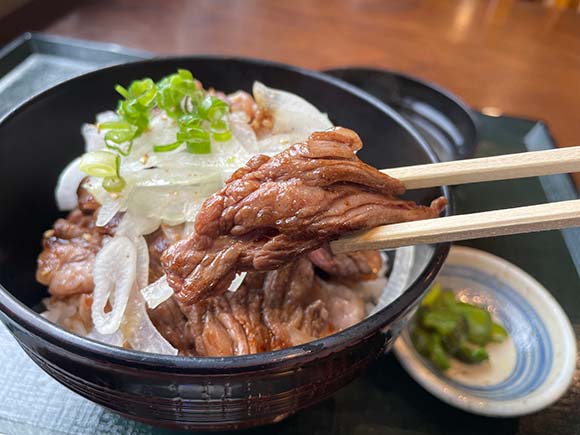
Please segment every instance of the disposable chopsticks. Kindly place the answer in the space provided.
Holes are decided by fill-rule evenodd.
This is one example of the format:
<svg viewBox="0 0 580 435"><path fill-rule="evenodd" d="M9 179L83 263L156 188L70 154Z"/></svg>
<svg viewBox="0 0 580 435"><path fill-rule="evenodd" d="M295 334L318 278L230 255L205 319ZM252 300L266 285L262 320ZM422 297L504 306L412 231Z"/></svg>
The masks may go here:
<svg viewBox="0 0 580 435"><path fill-rule="evenodd" d="M580 146L497 156L438 163L395 168L381 170L385 173L402 181L407 189L412 189L448 185L455 185L486 181L503 180L580 171Z"/></svg>
<svg viewBox="0 0 580 435"><path fill-rule="evenodd" d="M566 201L461 215L387 225L382 226L360 233L356 233L331 242L331 248L334 253L341 253L361 250L384 249L421 244L438 243L524 233L558 229L580 226L580 200Z"/></svg>
<svg viewBox="0 0 580 435"><path fill-rule="evenodd" d="M337 253L375 249L387 249L410 245L447 242L558 229L580 226L580 199L567 201L498 210L381 226L367 231L349 235L331 243L332 252ZM476 159L413 166L382 170L386 173L402 181L408 190L419 188L518 178L580 171L580 147L571 147L545 151L531 152Z"/></svg>

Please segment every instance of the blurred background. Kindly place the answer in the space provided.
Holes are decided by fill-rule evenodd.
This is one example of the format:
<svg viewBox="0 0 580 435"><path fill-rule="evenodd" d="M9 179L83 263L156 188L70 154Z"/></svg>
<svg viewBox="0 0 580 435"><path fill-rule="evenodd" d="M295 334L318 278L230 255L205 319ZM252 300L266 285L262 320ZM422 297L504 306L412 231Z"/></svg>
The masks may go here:
<svg viewBox="0 0 580 435"><path fill-rule="evenodd" d="M248 56L270 59L316 69L357 65L373 66L407 73L438 84L455 93L473 107L489 115L509 114L547 121L559 145L579 144L578 102L580 95L580 0L295 0L291 2L260 0L113 0L87 1L55 0L0 0L0 44L4 44L26 31L40 31L58 35L115 43L164 55L206 53Z"/></svg>

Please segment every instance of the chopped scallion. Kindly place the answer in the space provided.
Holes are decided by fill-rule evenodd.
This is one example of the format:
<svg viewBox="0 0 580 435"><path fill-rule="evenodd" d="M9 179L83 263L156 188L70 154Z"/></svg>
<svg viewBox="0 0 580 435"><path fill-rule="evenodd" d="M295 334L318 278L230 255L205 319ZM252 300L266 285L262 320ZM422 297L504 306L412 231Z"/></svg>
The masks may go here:
<svg viewBox="0 0 580 435"><path fill-rule="evenodd" d="M211 143L208 141L200 141L198 142L187 142L186 145L188 152L195 154L209 154L211 151Z"/></svg>
<svg viewBox="0 0 580 435"><path fill-rule="evenodd" d="M82 171L89 175L101 178L115 176L117 175L117 161L119 156L111 152L105 151L95 151L83 154L79 166Z"/></svg>
<svg viewBox="0 0 580 435"><path fill-rule="evenodd" d="M104 189L109 192L113 192L117 193L122 191L126 185L126 181L122 177L115 175L116 176L105 177L102 184Z"/></svg>
<svg viewBox="0 0 580 435"><path fill-rule="evenodd" d="M178 129L175 143L153 145L154 152L167 152L176 150L183 144L188 152L198 154L211 153L211 140L221 142L230 140L232 136L226 117L229 111L229 105L221 99L207 93L188 70L178 69L177 73L165 77L156 83L150 77L134 81L126 88L117 83L115 89L123 98L118 102L117 111L118 120L98 124L99 130L105 131L104 138L105 146L109 149L87 153L82 157L80 165L82 170L89 175L103 179L103 187L110 192L120 192L125 188L126 182L120 174L120 156L128 156L131 152L134 140L148 129L152 110L156 107L164 111L170 117L177 121Z"/></svg>
<svg viewBox="0 0 580 435"><path fill-rule="evenodd" d="M156 152L167 152L172 151L178 148L182 145L183 142L178 141L173 143L162 145L154 145L152 149Z"/></svg>

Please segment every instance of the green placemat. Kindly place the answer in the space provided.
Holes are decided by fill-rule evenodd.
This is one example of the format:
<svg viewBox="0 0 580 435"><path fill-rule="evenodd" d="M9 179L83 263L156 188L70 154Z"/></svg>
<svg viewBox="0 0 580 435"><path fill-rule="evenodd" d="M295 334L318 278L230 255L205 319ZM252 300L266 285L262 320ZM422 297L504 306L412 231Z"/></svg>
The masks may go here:
<svg viewBox="0 0 580 435"><path fill-rule="evenodd" d="M392 355L385 355L361 377L329 399L274 426L259 428L250 432L260 434L405 434L516 434L555 433L580 434L580 375L568 394L555 405L535 415L518 419L494 419L475 416L448 406L432 396L415 383L403 370ZM133 422L110 412L84 399L57 383L31 362L4 327L0 325L0 432L11 435L32 434L162 434L179 433ZM489 251L508 259L529 272L552 292L574 322L580 323L579 274L566 243L573 246L578 239L578 229L563 233L558 231L473 241L465 244ZM463 213L546 202L548 196L553 200L569 199L577 195L567 176L550 177L464 186L454 189L458 213ZM479 156L518 152L552 146L548 131L541 123L513 118L492 118L482 116Z"/></svg>

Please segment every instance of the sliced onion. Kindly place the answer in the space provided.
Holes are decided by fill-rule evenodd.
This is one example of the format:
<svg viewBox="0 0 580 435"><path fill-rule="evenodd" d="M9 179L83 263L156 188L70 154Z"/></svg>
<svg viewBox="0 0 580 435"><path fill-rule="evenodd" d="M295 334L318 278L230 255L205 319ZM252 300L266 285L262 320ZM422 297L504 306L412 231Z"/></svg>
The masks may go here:
<svg viewBox="0 0 580 435"><path fill-rule="evenodd" d="M385 307L400 296L407 287L411 275L413 264L415 263L416 253L416 248L412 246L397 249L391 272L383 291L380 295L375 307L369 314L371 315ZM387 257L382 253L383 259Z"/></svg>
<svg viewBox="0 0 580 435"><path fill-rule="evenodd" d="M76 158L68 164L64 170L60 174L55 191L56 202L60 211L67 211L76 208L78 204L77 190L81 182L86 176L80 169L79 166L80 158Z"/></svg>
<svg viewBox="0 0 580 435"><path fill-rule="evenodd" d="M150 309L154 309L173 295L173 289L169 285L166 279L165 275L153 283L141 289L141 293L147 304Z"/></svg>
<svg viewBox="0 0 580 435"><path fill-rule="evenodd" d="M156 218L153 218L137 214L132 211L129 211L124 214L117 228L116 233L118 235L123 235L128 237L133 240L140 236L149 234L155 231L160 226L160 219Z"/></svg>
<svg viewBox="0 0 580 435"><path fill-rule="evenodd" d="M103 334L99 333L96 329L93 329L85 336L99 342L114 346L122 347L125 341L125 340L120 330L118 330L111 334Z"/></svg>
<svg viewBox="0 0 580 435"><path fill-rule="evenodd" d="M112 239L102 247L96 257L93 272L94 288L92 310L92 318L96 331L102 334L111 334L117 331L123 319L130 293L135 281L137 252L133 242L125 236L119 236ZM108 301L113 308L108 312L104 312Z"/></svg>
<svg viewBox="0 0 580 435"><path fill-rule="evenodd" d="M123 200L119 199L114 200L110 199L103 202L100 208L99 207L96 223L96 225L101 227L107 225L114 216L120 211L123 204Z"/></svg>
<svg viewBox="0 0 580 435"><path fill-rule="evenodd" d="M96 120L97 124L119 120L119 116L113 111L110 110L108 111L101 112L96 115Z"/></svg>
<svg viewBox="0 0 580 435"><path fill-rule="evenodd" d="M135 215L159 219L170 225L176 225L194 219L203 201L223 185L223 177L221 172L205 168L205 175L198 175L189 173L184 170L171 171L159 169L152 169L136 174L126 175L127 182L134 185L126 202L126 209Z"/></svg>
<svg viewBox="0 0 580 435"><path fill-rule="evenodd" d="M188 237L194 233L195 229L195 222L191 221L185 223L182 229L181 234L181 238L183 239Z"/></svg>
<svg viewBox="0 0 580 435"><path fill-rule="evenodd" d="M133 162L137 163L135 169L140 169L144 167L151 167L153 161L151 159L164 153L157 153L153 152L153 146L171 143L175 142L178 129L175 121L167 116L163 111L155 114L151 117L148 130L134 140L133 145L133 149L130 155L126 160L126 163Z"/></svg>
<svg viewBox="0 0 580 435"><path fill-rule="evenodd" d="M255 82L253 86L253 94L257 104L268 113L272 115L274 124L272 134L274 135L282 133L301 133L306 135L305 139L310 134L315 131L322 131L332 127L332 125L327 115L322 113L312 104L297 95L281 90L270 88L259 82Z"/></svg>
<svg viewBox="0 0 580 435"><path fill-rule="evenodd" d="M85 143L85 152L91 152L96 151L102 149L104 146L104 134L100 133L96 125L94 124L84 124L81 128L81 133L84 139Z"/></svg>
<svg viewBox="0 0 580 435"><path fill-rule="evenodd" d="M237 274L236 274L235 278L232 281L230 285L227 290L227 291L234 292L241 286L247 274L247 272L242 272Z"/></svg>
<svg viewBox="0 0 580 435"><path fill-rule="evenodd" d="M139 289L146 287L148 283L149 279L149 251L148 246L144 237L139 235L134 241L135 246L137 255L136 264L136 282Z"/></svg>
<svg viewBox="0 0 580 435"><path fill-rule="evenodd" d="M261 153L271 156L281 152L290 146L294 144L306 141L313 131L301 131L303 132L285 133L279 133L265 137L259 140L258 145Z"/></svg>
<svg viewBox="0 0 580 435"><path fill-rule="evenodd" d="M229 116L230 126L232 132L232 136L249 154L255 154L259 152L258 144L255 132L247 122L245 114L242 111L237 113L234 113Z"/></svg>
<svg viewBox="0 0 580 435"><path fill-rule="evenodd" d="M101 123L118 120L118 117L116 113L112 111L106 111L96 115L96 124L83 124L81 128L81 133L85 142L85 151L90 152L102 149L105 145L104 140L104 132L99 130L97 125Z"/></svg>
<svg viewBox="0 0 580 435"><path fill-rule="evenodd" d="M122 328L128 342L133 349L146 352L172 355L176 355L178 352L159 332L152 323L147 313L145 302L140 292L135 290L131 294L130 301Z"/></svg>

